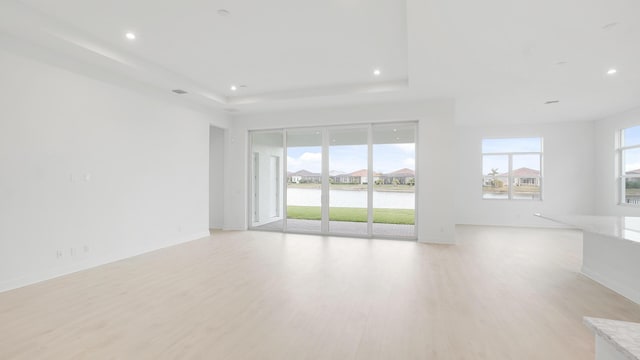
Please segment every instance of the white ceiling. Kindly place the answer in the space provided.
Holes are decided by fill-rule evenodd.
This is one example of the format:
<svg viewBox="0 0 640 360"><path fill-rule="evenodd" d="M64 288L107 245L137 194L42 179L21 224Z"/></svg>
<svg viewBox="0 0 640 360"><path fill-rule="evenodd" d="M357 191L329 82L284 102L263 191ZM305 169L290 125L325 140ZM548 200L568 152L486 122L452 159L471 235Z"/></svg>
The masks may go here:
<svg viewBox="0 0 640 360"><path fill-rule="evenodd" d="M252 112L293 108L433 98L454 98L456 102L456 121L466 124L566 121L595 119L640 105L640 2L633 0L406 0L335 0L313 1L287 0L181 0L101 0L4 0L0 6L0 30L58 52L125 75L165 91L180 87L190 92L185 97L210 107ZM126 31L134 31L138 38L131 42L123 37ZM249 86L234 93L229 88L232 84ZM606 71L613 66L619 70L615 76L607 76ZM371 75L376 66L382 69L381 77ZM218 9L228 9L230 16L217 15ZM560 100L558 104L544 105L547 100Z"/></svg>

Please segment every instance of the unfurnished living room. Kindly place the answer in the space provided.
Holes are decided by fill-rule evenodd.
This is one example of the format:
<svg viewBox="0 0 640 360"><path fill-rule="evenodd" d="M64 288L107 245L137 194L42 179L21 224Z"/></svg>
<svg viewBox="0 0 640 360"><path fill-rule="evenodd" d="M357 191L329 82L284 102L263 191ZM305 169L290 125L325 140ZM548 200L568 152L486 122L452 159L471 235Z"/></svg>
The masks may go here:
<svg viewBox="0 0 640 360"><path fill-rule="evenodd" d="M182 0L6 0L0 1L0 359L490 359L640 359L640 2L633 0L366 0Z"/></svg>

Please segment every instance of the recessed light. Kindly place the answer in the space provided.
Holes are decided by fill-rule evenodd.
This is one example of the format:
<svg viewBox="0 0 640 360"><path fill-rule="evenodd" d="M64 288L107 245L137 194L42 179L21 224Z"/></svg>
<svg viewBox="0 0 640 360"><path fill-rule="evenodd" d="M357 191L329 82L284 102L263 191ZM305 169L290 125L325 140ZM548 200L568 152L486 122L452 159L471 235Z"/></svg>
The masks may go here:
<svg viewBox="0 0 640 360"><path fill-rule="evenodd" d="M238 89L237 86L233 85L230 87L231 92L232 91L236 91Z"/></svg>
<svg viewBox="0 0 640 360"><path fill-rule="evenodd" d="M381 70L377 68L373 71L374 76L380 76L381 74Z"/></svg>
<svg viewBox="0 0 640 360"><path fill-rule="evenodd" d="M125 35L126 38L130 40L134 40L136 39L136 35L132 32L127 32Z"/></svg>
<svg viewBox="0 0 640 360"><path fill-rule="evenodd" d="M180 89L175 89L171 91L177 94L183 95L188 93L187 91Z"/></svg>
<svg viewBox="0 0 640 360"><path fill-rule="evenodd" d="M613 68L612 68L608 70L607 73L609 75L613 75L617 73L617 69Z"/></svg>
<svg viewBox="0 0 640 360"><path fill-rule="evenodd" d="M393 132L397 132L397 129L395 128L394 127Z"/></svg>
<svg viewBox="0 0 640 360"><path fill-rule="evenodd" d="M544 104L546 105L559 103L561 101L557 100L548 100L550 101L546 101Z"/></svg>
<svg viewBox="0 0 640 360"><path fill-rule="evenodd" d="M619 24L618 22L612 22L607 24L602 27L603 30L609 30L613 28Z"/></svg>
<svg viewBox="0 0 640 360"><path fill-rule="evenodd" d="M568 63L567 61L559 61L555 63L557 64L556 65L560 66L564 65Z"/></svg>
<svg viewBox="0 0 640 360"><path fill-rule="evenodd" d="M218 15L225 17L230 15L230 12L228 10L224 9L220 9L217 11Z"/></svg>

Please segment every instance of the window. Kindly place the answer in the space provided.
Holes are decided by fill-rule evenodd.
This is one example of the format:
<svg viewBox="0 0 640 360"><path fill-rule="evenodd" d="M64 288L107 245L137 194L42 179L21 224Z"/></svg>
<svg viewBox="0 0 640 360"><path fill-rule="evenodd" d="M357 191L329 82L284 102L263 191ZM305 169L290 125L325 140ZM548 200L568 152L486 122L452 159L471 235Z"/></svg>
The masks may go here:
<svg viewBox="0 0 640 360"><path fill-rule="evenodd" d="M482 169L483 173L482 182L482 189L483 199L526 200L542 200L542 138L536 137L533 138L482 139ZM637 178L640 180L640 171Z"/></svg>
<svg viewBox="0 0 640 360"><path fill-rule="evenodd" d="M618 175L620 191L619 192L620 196L619 201L621 203L636 205L640 205L640 126L636 126L620 130L617 153L619 161Z"/></svg>

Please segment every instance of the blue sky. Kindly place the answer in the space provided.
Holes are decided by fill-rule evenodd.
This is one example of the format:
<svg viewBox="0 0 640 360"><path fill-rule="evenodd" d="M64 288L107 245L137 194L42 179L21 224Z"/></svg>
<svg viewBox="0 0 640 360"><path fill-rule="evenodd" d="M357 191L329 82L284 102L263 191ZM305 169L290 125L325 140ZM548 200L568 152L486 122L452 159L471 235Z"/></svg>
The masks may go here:
<svg viewBox="0 0 640 360"><path fill-rule="evenodd" d="M624 171L626 172L640 169L640 149L631 149L624 151ZM628 128L623 130L623 146L631 146L640 144L640 126Z"/></svg>
<svg viewBox="0 0 640 360"><path fill-rule="evenodd" d="M412 142L411 144L375 144L373 148L374 170L376 172L388 173L403 168L415 169L415 146ZM346 145L344 146L330 146L329 151L330 170L348 173L367 168L367 145ZM313 172L319 173L321 170L321 147L296 147L288 148L287 161L288 171L293 172L304 169Z"/></svg>
<svg viewBox="0 0 640 360"><path fill-rule="evenodd" d="M623 145L625 146L629 146L636 145L640 144L640 126L624 129L623 134Z"/></svg>

